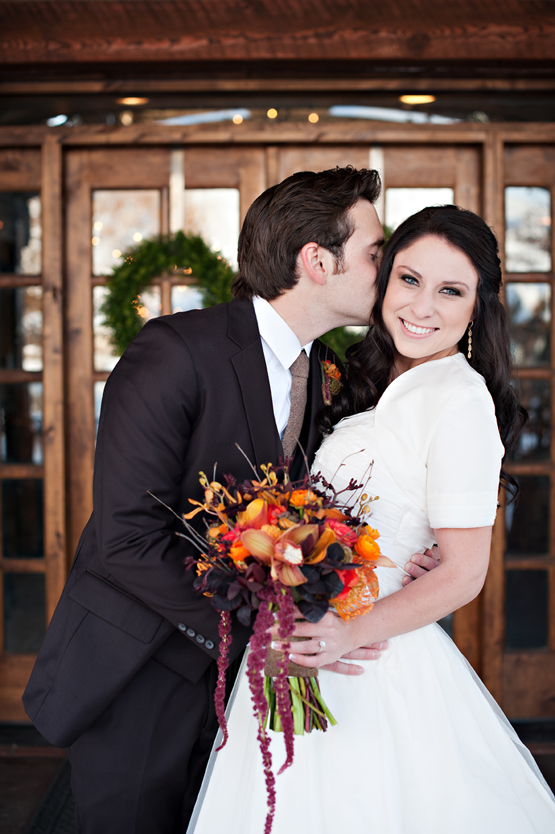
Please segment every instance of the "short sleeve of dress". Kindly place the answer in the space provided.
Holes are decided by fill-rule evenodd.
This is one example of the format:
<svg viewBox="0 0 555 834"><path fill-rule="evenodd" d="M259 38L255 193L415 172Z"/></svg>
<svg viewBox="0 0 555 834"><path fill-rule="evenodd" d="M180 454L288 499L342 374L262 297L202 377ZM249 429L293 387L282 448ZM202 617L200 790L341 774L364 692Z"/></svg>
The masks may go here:
<svg viewBox="0 0 555 834"><path fill-rule="evenodd" d="M433 529L442 528L472 528L492 525L496 514L501 462L504 451L500 438L492 399L486 388L476 385L451 399L440 416L431 441L427 463L427 500L430 525Z"/></svg>

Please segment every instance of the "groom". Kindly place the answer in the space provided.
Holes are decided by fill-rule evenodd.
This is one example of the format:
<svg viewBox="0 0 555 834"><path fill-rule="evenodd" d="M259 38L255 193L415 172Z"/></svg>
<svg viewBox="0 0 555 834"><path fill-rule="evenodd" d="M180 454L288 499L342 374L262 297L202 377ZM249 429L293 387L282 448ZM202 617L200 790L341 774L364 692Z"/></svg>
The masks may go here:
<svg viewBox="0 0 555 834"><path fill-rule="evenodd" d="M264 192L250 207L239 239L239 273L233 286L235 301L212 308L160 318L147 323L111 374L105 389L97 443L94 482L94 512L82 535L73 566L24 696L26 711L47 740L69 748L78 830L87 834L184 834L216 729L213 700L218 652L218 613L192 589L194 574L183 569L184 542L173 534L181 526L147 490L180 513L190 509L189 500L202 498L198 472L234 475L240 481L253 475L245 456L256 466L277 461L292 448L291 477L302 477L306 467L296 439L311 461L321 439L315 419L322 406L322 361L334 356L316 337L339 325L365 325L369 319L384 236L373 205L381 188L376 171L345 169L298 173ZM249 639L249 630L235 622L230 659L237 658ZM351 652L350 659L373 659L384 644ZM338 661L333 670L352 674L353 667ZM433 567L432 558L420 556L423 567ZM414 562L410 569L416 576L421 569Z"/></svg>

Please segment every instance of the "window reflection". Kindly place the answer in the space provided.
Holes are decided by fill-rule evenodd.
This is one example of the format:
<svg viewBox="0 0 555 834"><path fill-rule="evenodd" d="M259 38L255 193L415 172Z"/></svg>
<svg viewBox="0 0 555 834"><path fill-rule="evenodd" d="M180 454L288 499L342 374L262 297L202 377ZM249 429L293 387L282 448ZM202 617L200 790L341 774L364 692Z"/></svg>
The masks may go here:
<svg viewBox="0 0 555 834"><path fill-rule="evenodd" d="M520 493L518 501L508 504L505 510L506 538L507 554L522 556L543 555L549 553L549 476L519 476L517 480L520 486Z"/></svg>
<svg viewBox="0 0 555 834"><path fill-rule="evenodd" d="M200 235L213 250L220 251L222 255L234 269L237 269L237 247L240 228L240 209L239 190L232 188L208 188L204 189L185 189L185 231Z"/></svg>
<svg viewBox="0 0 555 834"><path fill-rule="evenodd" d="M42 287L35 287L16 287L0 288L0 369L18 369L26 371L42 371Z"/></svg>
<svg viewBox="0 0 555 834"><path fill-rule="evenodd" d="M40 647L46 630L45 592L45 579L43 574L29 574L7 573L4 577L4 651L14 653L37 653Z"/></svg>
<svg viewBox="0 0 555 834"><path fill-rule="evenodd" d="M0 384L0 461L7 463L25 463L42 464L43 460L42 439L42 383L22 383L20 384Z"/></svg>
<svg viewBox="0 0 555 834"><path fill-rule="evenodd" d="M0 272L25 275L41 275L42 246L41 205L40 196L35 192L0 192Z"/></svg>
<svg viewBox="0 0 555 834"><path fill-rule="evenodd" d="M551 268L550 241L551 233L551 202L549 189L536 187L506 187L505 192L505 221L506 225L505 238L506 270L510 272L549 272Z"/></svg>
<svg viewBox="0 0 555 834"><path fill-rule="evenodd" d="M521 283L511 282L506 285L506 300L509 317L509 325L511 340L511 346L514 364L521 366L548 366L550 362L551 289L550 285L546 283Z"/></svg>
<svg viewBox="0 0 555 834"><path fill-rule="evenodd" d="M387 188L385 192L385 225L392 230L396 229L398 225L413 214L428 206L454 204L454 190L450 188Z"/></svg>
<svg viewBox="0 0 555 834"><path fill-rule="evenodd" d="M91 231L92 249L92 267L93 275L97 276L110 274L113 268L123 263L123 255L128 248L160 233L160 194L159 190L136 189L132 190L97 190L93 192L92 207L92 227Z"/></svg>
<svg viewBox="0 0 555 834"><path fill-rule="evenodd" d="M2 484L2 510L1 517L2 525L3 557L8 558L43 558L43 483L41 479L3 479Z"/></svg>
<svg viewBox="0 0 555 834"><path fill-rule="evenodd" d="M519 461L549 460L550 454L551 400L550 380L520 380L517 389L518 397L528 412L528 420L520 436L512 460Z"/></svg>
<svg viewBox="0 0 555 834"><path fill-rule="evenodd" d="M548 573L544 570L507 570L506 575L506 649L540 648L547 646L548 636Z"/></svg>
<svg viewBox="0 0 555 834"><path fill-rule="evenodd" d="M200 291L197 287L188 285L172 287L171 294L172 313L183 312L196 309L201 309L203 306L202 295Z"/></svg>

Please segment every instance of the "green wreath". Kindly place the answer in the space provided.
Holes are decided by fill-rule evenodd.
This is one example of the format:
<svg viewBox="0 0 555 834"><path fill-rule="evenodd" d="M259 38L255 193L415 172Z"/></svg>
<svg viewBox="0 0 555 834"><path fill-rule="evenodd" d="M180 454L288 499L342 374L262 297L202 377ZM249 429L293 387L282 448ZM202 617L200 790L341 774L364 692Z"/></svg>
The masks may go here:
<svg viewBox="0 0 555 834"><path fill-rule="evenodd" d="M111 331L111 340L118 353L122 353L139 332L144 323L138 311L140 294L150 285L153 279L179 271L195 278L205 307L232 300L231 285L235 272L221 255L211 250L201 236L178 232L173 235L146 240L126 251L123 263L115 268L107 283L108 294L100 309L105 317L105 323Z"/></svg>

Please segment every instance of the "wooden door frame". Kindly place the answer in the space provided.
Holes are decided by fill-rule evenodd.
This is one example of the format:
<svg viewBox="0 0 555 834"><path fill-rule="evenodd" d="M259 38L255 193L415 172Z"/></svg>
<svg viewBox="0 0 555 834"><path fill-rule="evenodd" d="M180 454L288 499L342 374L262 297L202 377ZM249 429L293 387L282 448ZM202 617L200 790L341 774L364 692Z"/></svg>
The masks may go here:
<svg viewBox="0 0 555 834"><path fill-rule="evenodd" d="M497 233L502 253L504 240L504 149L507 144L530 144L555 143L555 125L544 123L461 124L438 126L354 124L339 122L333 125L311 126L292 124L251 126L247 123L234 127L207 125L180 127L135 125L128 127L89 126L50 128L40 126L0 128L0 148L41 148L43 163L42 184L43 206L43 260L45 383L51 393L45 401L45 468L53 488L45 499L46 564L52 569L47 589L47 608L49 617L62 587L72 553L66 547L64 460L64 423L63 414L64 390L63 367L64 348L62 312L65 290L62 280L62 174L65 149L163 146L177 148L197 146L262 149L264 158L264 182L260 181L260 190L275 181L277 149L285 145L325 144L364 145L369 149L387 145L476 145L480 150L482 161L482 216ZM504 531L499 523L495 528L489 573L482 595L483 605L481 674L495 698L501 699L503 675ZM0 662L0 682L18 688L21 682L10 673L12 658Z"/></svg>

